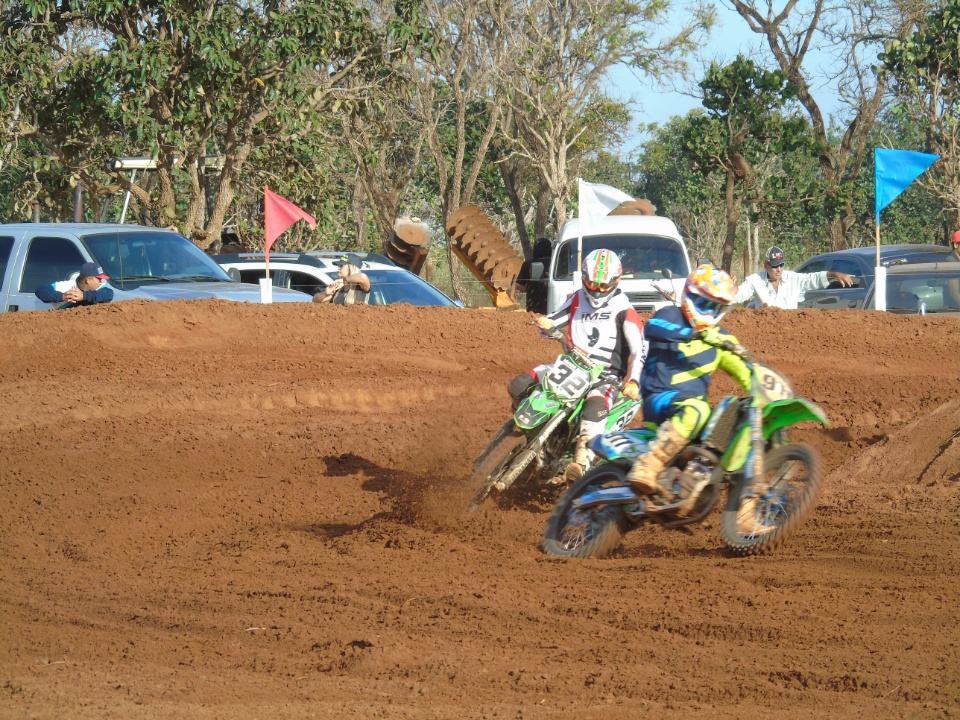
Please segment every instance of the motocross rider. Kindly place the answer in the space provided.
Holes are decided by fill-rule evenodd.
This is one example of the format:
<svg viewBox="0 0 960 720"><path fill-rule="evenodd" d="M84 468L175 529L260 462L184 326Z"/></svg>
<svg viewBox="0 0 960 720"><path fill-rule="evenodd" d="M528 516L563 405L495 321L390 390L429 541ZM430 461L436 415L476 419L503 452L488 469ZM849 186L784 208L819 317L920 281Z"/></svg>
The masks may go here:
<svg viewBox="0 0 960 720"><path fill-rule="evenodd" d="M737 293L736 283L727 272L709 264L697 266L686 281L679 306L669 305L656 312L647 322L645 332L649 347L640 382L643 401L643 418L645 422L660 425L647 453L637 458L626 478L637 491L648 496L647 513L655 513L670 501L661 491L658 481L659 472L702 431L712 412L707 397L713 371L719 366L749 392L751 375L748 367L741 357L716 345L727 340L738 345L737 338L717 325ZM755 523L757 498L743 500L737 519L740 532L762 533L773 528Z"/></svg>
<svg viewBox="0 0 960 720"><path fill-rule="evenodd" d="M645 354L642 322L626 296L618 287L623 268L618 256L610 250L602 249L589 253L582 263L582 288L576 292L552 315L539 317L537 323L543 329L557 328L565 332L568 342L593 359L605 364L608 381L595 386L587 395L582 413L580 429L573 460L564 472L563 480L569 483L581 478L589 461L588 442L604 431L606 418L618 396L617 385L627 377L621 393L634 400L639 396L639 378ZM552 364L544 364L518 376L509 383L508 390L516 405L551 368Z"/></svg>

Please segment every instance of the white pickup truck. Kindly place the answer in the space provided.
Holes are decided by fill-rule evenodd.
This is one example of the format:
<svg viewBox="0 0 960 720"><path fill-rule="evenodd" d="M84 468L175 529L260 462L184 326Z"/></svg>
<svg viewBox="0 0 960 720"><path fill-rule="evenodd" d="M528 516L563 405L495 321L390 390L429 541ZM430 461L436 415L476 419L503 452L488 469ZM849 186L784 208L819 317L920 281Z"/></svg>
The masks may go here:
<svg viewBox="0 0 960 720"><path fill-rule="evenodd" d="M638 312L652 313L668 303L655 289L653 282L666 289L672 285L674 293L681 292L685 281L691 270L690 260L685 244L673 222L665 217L633 215L617 215L604 217L592 223L583 237L580 260L595 249L609 249L618 255L623 266L623 275L619 286ZM575 290L574 277L579 277L578 246L577 238L580 232L580 219L573 219L565 223L554 246L548 281L547 313L554 313ZM669 270L674 279L668 281L663 278L662 270Z"/></svg>

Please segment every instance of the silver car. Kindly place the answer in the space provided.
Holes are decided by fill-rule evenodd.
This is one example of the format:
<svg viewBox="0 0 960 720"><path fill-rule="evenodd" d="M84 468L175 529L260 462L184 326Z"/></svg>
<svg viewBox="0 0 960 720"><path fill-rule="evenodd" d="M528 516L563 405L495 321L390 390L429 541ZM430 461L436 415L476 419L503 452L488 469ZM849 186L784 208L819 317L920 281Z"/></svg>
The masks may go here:
<svg viewBox="0 0 960 720"><path fill-rule="evenodd" d="M932 263L921 263L888 267L886 301L887 311L899 314L960 314L960 262L952 261ZM869 290L864 303L865 309L876 309L876 283Z"/></svg>
<svg viewBox="0 0 960 720"><path fill-rule="evenodd" d="M114 291L114 302L135 299L160 300L214 298L238 301L260 302L260 288L236 282L206 254L182 235L169 230L128 224L58 223L0 224L0 296L4 312L46 309L53 307L34 296L37 287L67 279L86 262L96 262L103 268ZM272 302L310 302L310 295L291 290L274 289Z"/></svg>

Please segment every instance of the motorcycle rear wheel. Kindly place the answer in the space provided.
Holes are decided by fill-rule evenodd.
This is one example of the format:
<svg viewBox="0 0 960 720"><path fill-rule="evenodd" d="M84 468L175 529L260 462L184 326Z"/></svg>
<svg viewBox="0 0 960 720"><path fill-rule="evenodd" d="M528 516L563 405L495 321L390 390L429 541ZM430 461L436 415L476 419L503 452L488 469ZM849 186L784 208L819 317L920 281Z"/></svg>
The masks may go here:
<svg viewBox="0 0 960 720"><path fill-rule="evenodd" d="M466 485L467 492L472 497L465 508L466 512L475 512L490 494L496 483L510 467L519 454L525 449L528 443L528 437L524 430L514 425L511 431L502 435L490 446L484 450L485 454L468 479Z"/></svg>
<svg viewBox="0 0 960 720"><path fill-rule="evenodd" d="M748 491L744 477L740 476L731 489L721 522L722 537L727 547L739 556L760 555L774 550L796 531L815 504L823 477L823 465L821 457L814 449L802 444L789 444L775 448L767 453L764 458L765 478L770 490L758 500L755 526L751 529L739 527L738 516L744 493Z"/></svg>
<svg viewBox="0 0 960 720"><path fill-rule="evenodd" d="M629 525L622 505L608 505L580 511L573 508L572 503L578 497L599 488L615 484L623 485L627 470L614 464L603 464L591 470L564 492L550 516L544 532L543 551L548 555L566 557L589 558L603 558L618 546Z"/></svg>

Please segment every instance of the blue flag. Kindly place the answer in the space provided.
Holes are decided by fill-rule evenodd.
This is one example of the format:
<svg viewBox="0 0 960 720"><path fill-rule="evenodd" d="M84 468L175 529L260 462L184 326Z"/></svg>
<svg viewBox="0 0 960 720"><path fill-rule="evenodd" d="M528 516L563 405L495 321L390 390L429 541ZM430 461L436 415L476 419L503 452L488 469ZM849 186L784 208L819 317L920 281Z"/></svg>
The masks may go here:
<svg viewBox="0 0 960 720"><path fill-rule="evenodd" d="M882 149L876 148L875 153L875 175L876 221L879 226L881 210L891 203L902 192L939 157L938 155L902 150Z"/></svg>

